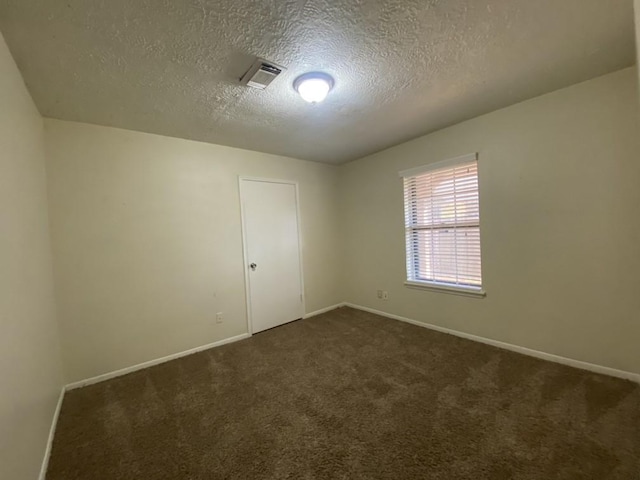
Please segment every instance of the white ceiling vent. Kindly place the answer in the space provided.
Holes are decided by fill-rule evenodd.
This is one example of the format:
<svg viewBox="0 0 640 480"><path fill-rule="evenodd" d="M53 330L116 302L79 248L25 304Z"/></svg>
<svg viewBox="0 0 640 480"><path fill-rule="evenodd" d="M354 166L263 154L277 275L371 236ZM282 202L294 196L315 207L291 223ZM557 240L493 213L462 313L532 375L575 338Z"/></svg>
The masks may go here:
<svg viewBox="0 0 640 480"><path fill-rule="evenodd" d="M245 74L241 77L240 82L250 87L261 89L265 89L285 68L263 59L258 58Z"/></svg>

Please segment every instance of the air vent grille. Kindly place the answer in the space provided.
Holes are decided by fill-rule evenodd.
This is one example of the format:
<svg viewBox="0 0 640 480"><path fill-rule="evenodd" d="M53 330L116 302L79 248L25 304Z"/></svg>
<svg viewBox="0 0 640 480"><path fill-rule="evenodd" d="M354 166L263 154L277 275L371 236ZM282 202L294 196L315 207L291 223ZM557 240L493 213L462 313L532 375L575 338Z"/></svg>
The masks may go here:
<svg viewBox="0 0 640 480"><path fill-rule="evenodd" d="M241 83L253 88L264 89L284 70L284 68L266 60L258 58L240 80Z"/></svg>

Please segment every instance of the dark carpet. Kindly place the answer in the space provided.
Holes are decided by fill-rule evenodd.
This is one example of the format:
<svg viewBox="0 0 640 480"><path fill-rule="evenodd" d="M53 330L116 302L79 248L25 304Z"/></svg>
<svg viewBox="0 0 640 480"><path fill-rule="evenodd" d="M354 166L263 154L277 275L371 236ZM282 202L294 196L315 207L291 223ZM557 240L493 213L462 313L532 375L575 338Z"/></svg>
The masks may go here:
<svg viewBox="0 0 640 480"><path fill-rule="evenodd" d="M48 480L155 479L470 479L543 479L635 480L640 478L640 385L547 362L351 309L345 308L258 334L251 339L199 353L102 383L68 392L62 407L47 475Z"/></svg>

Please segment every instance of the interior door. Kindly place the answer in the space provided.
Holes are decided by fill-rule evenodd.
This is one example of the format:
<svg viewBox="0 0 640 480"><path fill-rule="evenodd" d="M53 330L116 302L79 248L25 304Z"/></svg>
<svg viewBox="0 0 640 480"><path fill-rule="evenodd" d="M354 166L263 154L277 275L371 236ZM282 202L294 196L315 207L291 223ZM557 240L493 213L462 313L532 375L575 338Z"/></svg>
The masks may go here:
<svg viewBox="0 0 640 480"><path fill-rule="evenodd" d="M250 332L255 333L301 318L304 314L297 195L297 185L290 183L275 181L244 179L240 178L240 191L242 206L245 258Z"/></svg>

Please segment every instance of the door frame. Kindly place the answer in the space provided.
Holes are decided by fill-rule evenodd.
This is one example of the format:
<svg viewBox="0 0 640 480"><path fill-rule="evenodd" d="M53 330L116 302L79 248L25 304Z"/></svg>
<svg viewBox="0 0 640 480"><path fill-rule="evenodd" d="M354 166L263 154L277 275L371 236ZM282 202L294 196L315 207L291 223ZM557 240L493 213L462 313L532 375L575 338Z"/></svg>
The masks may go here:
<svg viewBox="0 0 640 480"><path fill-rule="evenodd" d="M306 313L306 298L304 282L303 253L299 192L299 185L297 181L260 177L238 175L238 181L241 221L241 232L243 248L243 256L245 288L245 294L247 313L247 330L250 335L253 335L253 322L251 304L251 293L249 269L248 248L246 235L245 212L243 196L243 181L249 181L293 185L295 192L296 211L297 219L297 230L299 255L301 299L302 307L302 319Z"/></svg>

